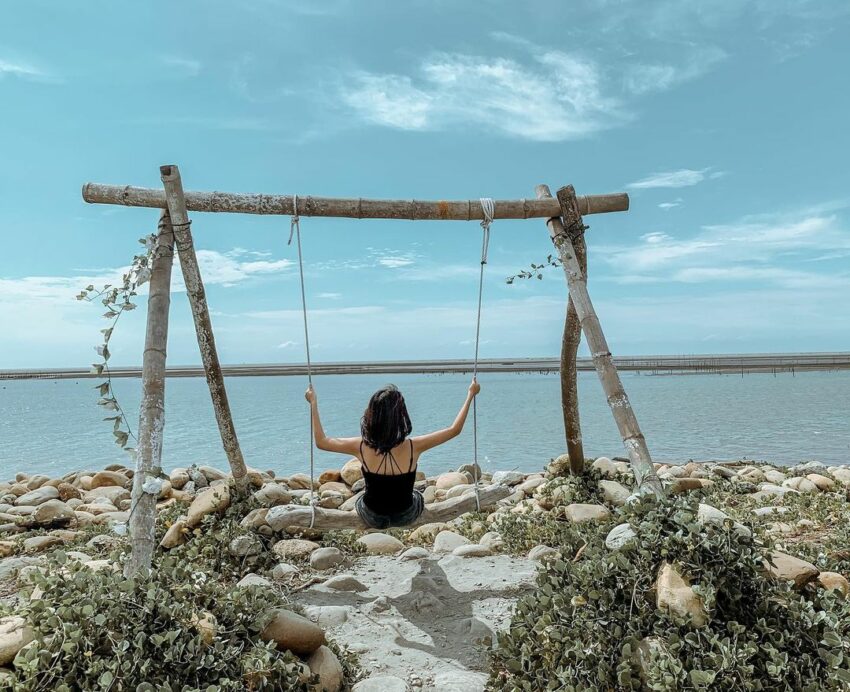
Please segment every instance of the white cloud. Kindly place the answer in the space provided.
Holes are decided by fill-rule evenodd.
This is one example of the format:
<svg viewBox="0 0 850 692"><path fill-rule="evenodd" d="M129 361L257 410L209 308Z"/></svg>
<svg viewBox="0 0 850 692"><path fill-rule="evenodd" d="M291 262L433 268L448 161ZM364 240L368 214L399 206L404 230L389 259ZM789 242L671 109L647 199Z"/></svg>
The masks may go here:
<svg viewBox="0 0 850 692"><path fill-rule="evenodd" d="M337 292L324 292L317 294L317 298L324 299L336 300L342 297L342 294Z"/></svg>
<svg viewBox="0 0 850 692"><path fill-rule="evenodd" d="M654 173L644 178L626 185L626 187L634 189L679 188L694 186L707 179L713 179L723 176L723 171L712 171L710 167L698 170L685 168L673 171Z"/></svg>
<svg viewBox="0 0 850 692"><path fill-rule="evenodd" d="M6 76L16 77L23 79L41 79L47 77L46 73L32 65L27 63L0 59L0 79Z"/></svg>
<svg viewBox="0 0 850 692"><path fill-rule="evenodd" d="M808 272L798 269L800 262L814 261L825 254L850 252L850 237L840 225L836 215L803 215L790 213L785 216L745 218L736 223L704 226L695 234L686 238L658 232L644 234L636 245L598 246L594 250L618 271L614 280L621 283L642 283L672 281L688 283L746 281L766 282L787 287L841 287L849 284L847 275Z"/></svg>
<svg viewBox="0 0 850 692"><path fill-rule="evenodd" d="M171 55L160 56L160 62L176 74L183 77L194 77L201 73L202 66L201 62L195 59Z"/></svg>
<svg viewBox="0 0 850 692"><path fill-rule="evenodd" d="M244 256L254 254L240 249L235 249L226 253L210 250L198 250L196 254L204 283L208 285L216 285L231 286L254 276L275 274L285 272L294 266L294 262L288 259L274 260L243 260Z"/></svg>
<svg viewBox="0 0 850 692"><path fill-rule="evenodd" d="M286 349L291 348L297 345L297 342L290 340L288 340L278 344L277 348L280 349Z"/></svg>
<svg viewBox="0 0 850 692"><path fill-rule="evenodd" d="M14 278L0 278L0 322L3 326L3 339L0 345L0 362L6 367L24 366L67 365L84 365L91 362L91 347L99 337L97 330L105 326L97 318L103 311L99 304L77 301L74 297L89 283L99 288L106 284L119 285L125 267L84 272L71 276L29 276ZM244 260L253 253L237 250L224 253L208 250L198 250L197 255L204 283L208 286L230 286L262 276L291 272L293 261ZM144 319L140 310L122 317L122 327L113 352L125 363L139 362L143 341ZM172 279L172 292L177 294L186 290L176 260ZM61 333L62 349L56 351L56 333ZM143 298L147 292L147 284L138 291Z"/></svg>
<svg viewBox="0 0 850 692"><path fill-rule="evenodd" d="M727 57L726 52L716 47L701 47L681 65L663 64L634 64L626 68L624 79L624 85L627 91L637 95L668 90L680 84L697 78L705 74Z"/></svg>
<svg viewBox="0 0 850 692"><path fill-rule="evenodd" d="M528 65L506 58L492 58L456 53L433 54L422 62L415 77L397 74L378 74L360 71L352 74L341 89L341 100L367 122L405 130L440 130L463 124L488 127L507 135L541 141L558 141L577 138L607 127L624 118L618 100L603 93L603 79L600 69L590 60L559 51L535 51Z"/></svg>
<svg viewBox="0 0 850 692"><path fill-rule="evenodd" d="M680 206L683 204L682 198L676 198L678 199L668 202L663 202L658 204L657 206L662 209L666 211L673 208Z"/></svg>
<svg viewBox="0 0 850 692"><path fill-rule="evenodd" d="M414 263L414 259L410 256L398 255L388 255L377 258L378 265L389 268L399 268L406 267Z"/></svg>

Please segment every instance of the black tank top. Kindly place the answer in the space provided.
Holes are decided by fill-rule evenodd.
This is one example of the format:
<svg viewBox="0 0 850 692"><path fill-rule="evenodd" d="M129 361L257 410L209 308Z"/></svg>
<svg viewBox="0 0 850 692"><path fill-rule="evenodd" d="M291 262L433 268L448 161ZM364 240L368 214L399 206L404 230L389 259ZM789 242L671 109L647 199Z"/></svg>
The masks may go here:
<svg viewBox="0 0 850 692"><path fill-rule="evenodd" d="M380 515L389 516L403 512L409 509L413 502L413 492L416 476L416 466L404 474L390 451L384 456L376 474L367 469L363 455L363 445L361 441L360 449L361 465L365 485L363 501L368 508L373 512ZM410 459L413 463L413 445L412 440L408 440L410 445ZM387 473L393 467L397 473Z"/></svg>

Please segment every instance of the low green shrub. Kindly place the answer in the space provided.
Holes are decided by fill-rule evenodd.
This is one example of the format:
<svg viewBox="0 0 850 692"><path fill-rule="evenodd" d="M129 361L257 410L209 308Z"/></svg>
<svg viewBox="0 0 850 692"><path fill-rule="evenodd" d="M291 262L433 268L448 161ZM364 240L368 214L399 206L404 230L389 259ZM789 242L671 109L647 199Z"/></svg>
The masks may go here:
<svg viewBox="0 0 850 692"><path fill-rule="evenodd" d="M274 644L263 643L258 635L280 598L275 592L260 587L230 589L212 575L196 570L175 555L163 556L150 574L127 579L118 571L94 571L66 558L64 552L56 552L50 570L33 574L32 583L42 593L17 610L33 628L35 639L16 657L11 685L15 691L49 690L58 692L76 690L146 691L243 690L306 690L310 687L299 679L300 663L290 652L278 652ZM215 623L211 631L198 623L205 618Z"/></svg>
<svg viewBox="0 0 850 692"><path fill-rule="evenodd" d="M570 504L579 503L601 504L603 501L599 483L604 477L599 470L587 466L585 473L579 476L569 475L557 476L549 480L536 495L541 503L548 506L565 506Z"/></svg>
<svg viewBox="0 0 850 692"><path fill-rule="evenodd" d="M241 520L258 505L250 497L233 503L221 514L212 513L204 517L199 526L191 531L185 544L166 551L158 550L154 555L154 567L163 559L177 559L187 567L210 574L218 579L231 582L237 581L247 573L270 570L280 559L269 549L281 537L277 536L267 537L240 525ZM262 550L256 555L244 556L232 555L228 548L233 539L248 534L257 538L262 543ZM187 509L185 504L176 504L158 513L156 527L156 542L160 541L169 527Z"/></svg>
<svg viewBox="0 0 850 692"><path fill-rule="evenodd" d="M639 537L615 552L604 547L605 531L591 532L568 524L558 527L564 558L549 563L540 570L537 591L519 601L509 631L502 635L494 655L490 686L493 690L564 691L625 689L678 690L839 690L850 686L850 604L832 592L813 590L801 593L764 575L762 558L770 544L762 545L725 527L702 527L696 520L697 500L681 496L658 503L648 497L623 509L623 517ZM655 607L654 583L662 561L674 563L690 581L709 613L709 624L699 629ZM581 544L587 544L577 561L569 558ZM638 665L637 651L645 652L643 665ZM533 530L534 523L525 522L526 531ZM522 519L505 519L522 526ZM510 541L511 531L502 533Z"/></svg>

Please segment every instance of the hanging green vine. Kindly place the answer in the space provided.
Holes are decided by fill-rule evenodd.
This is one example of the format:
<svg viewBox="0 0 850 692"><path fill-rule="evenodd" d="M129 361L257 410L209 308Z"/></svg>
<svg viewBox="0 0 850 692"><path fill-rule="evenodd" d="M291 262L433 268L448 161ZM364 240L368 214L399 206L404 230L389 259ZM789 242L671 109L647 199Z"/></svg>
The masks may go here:
<svg viewBox="0 0 850 692"><path fill-rule="evenodd" d="M550 254L542 264L531 263L529 269L524 269L513 275L506 278L506 284L513 284L516 279L527 279L536 278L539 280L543 280L543 270L549 267L558 267L562 266L561 260Z"/></svg>
<svg viewBox="0 0 850 692"><path fill-rule="evenodd" d="M91 284L87 286L76 296L77 300L91 302L99 301L107 310L102 316L109 321L109 326L100 330L103 342L94 348L102 360L92 364L92 373L99 375L104 375L106 379L93 387L98 390L100 399L96 403L112 414L103 419L112 423L115 443L130 454L135 453L135 448L129 444L130 439L136 440L126 414L114 393L109 365L110 353L109 345L115 326L123 314L136 308L133 300L139 288L150 279L153 253L157 237L153 234L139 239L144 248L144 252L134 256L129 268L122 276L122 285L105 284L100 290Z"/></svg>
<svg viewBox="0 0 850 692"><path fill-rule="evenodd" d="M517 279L530 279L535 278L542 281L544 274L544 270L550 267L559 267L563 266L561 260L550 253L542 264L531 263L529 269L524 269L513 275L506 278L506 283L510 285L514 283ZM579 235L583 234L590 227L582 224L578 234Z"/></svg>

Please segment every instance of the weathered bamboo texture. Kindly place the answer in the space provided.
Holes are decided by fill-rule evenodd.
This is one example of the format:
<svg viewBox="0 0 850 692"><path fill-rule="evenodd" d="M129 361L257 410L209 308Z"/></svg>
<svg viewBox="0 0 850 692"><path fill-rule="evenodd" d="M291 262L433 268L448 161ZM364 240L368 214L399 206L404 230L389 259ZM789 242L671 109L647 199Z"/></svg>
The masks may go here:
<svg viewBox="0 0 850 692"><path fill-rule="evenodd" d="M165 416L164 399L169 310L170 306L170 288L174 249L174 235L168 212L163 210L160 217L155 247L153 252L147 311L146 333L142 372L142 397L140 412L136 469L133 481L130 521L131 554L124 568L125 576L130 577L150 568L155 542L156 503L158 495ZM144 487L147 481L152 487Z"/></svg>
<svg viewBox="0 0 850 692"><path fill-rule="evenodd" d="M581 327L572 296L570 294L566 312L561 351L560 376L562 407L567 448L570 465L570 470L573 475L581 475L584 470L584 454L580 421L577 382L577 355L581 337ZM575 240L573 244L581 269L585 277L587 276L587 253L584 235L580 234Z"/></svg>
<svg viewBox="0 0 850 692"><path fill-rule="evenodd" d="M566 229L560 218L551 218L546 225L562 262L579 321L588 343L595 366L614 418L619 430L635 476L638 492L651 492L660 497L664 495L664 490L655 472L646 443L611 356L601 325L591 301L584 276L573 245L572 237L580 232L582 222L572 185L558 191L559 204L567 225ZM536 189L538 197L551 196L548 186L539 185Z"/></svg>
<svg viewBox="0 0 850 692"><path fill-rule="evenodd" d="M354 510L348 511L315 507L315 520L312 524L312 511L310 507L301 505L284 505L270 508L266 516L266 521L274 531L283 531L290 527L305 528L311 527L320 531L343 529L353 529L364 530L369 528ZM411 528L425 524L439 522L446 522L477 509L474 493L426 505L421 515L412 523L405 525L405 528ZM490 506L512 494L513 489L504 485L491 485L480 488L480 507Z"/></svg>
<svg viewBox="0 0 850 692"><path fill-rule="evenodd" d="M302 216L422 220L480 220L484 218L480 200L440 201L400 200L374 200L358 198L331 198L304 196L298 194L297 213ZM188 211L242 213L266 215L290 215L294 213L293 196L266 194L188 191L184 195ZM143 207L166 208L166 197L161 190L136 187L88 183L83 186L82 195L85 202ZM495 219L548 218L561 215L556 199L528 200L495 200ZM626 193L580 196L577 201L582 214L628 211L630 199Z"/></svg>
<svg viewBox="0 0 850 692"><path fill-rule="evenodd" d="M193 243L180 174L177 166L165 165L160 169L180 262L188 299L190 304L205 373L220 434L232 473L239 490L247 488L247 470L240 447L230 409L223 376L218 356L202 279Z"/></svg>

